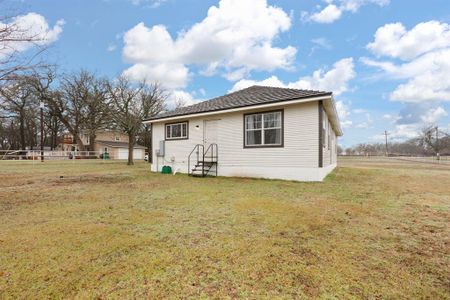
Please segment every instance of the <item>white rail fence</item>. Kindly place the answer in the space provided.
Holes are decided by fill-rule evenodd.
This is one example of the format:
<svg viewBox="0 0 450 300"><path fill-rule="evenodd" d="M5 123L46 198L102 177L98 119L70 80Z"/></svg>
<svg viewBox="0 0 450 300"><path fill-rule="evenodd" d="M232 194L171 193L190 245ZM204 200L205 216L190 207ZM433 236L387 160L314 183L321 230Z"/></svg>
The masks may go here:
<svg viewBox="0 0 450 300"><path fill-rule="evenodd" d="M96 159L103 160L118 159L115 157L110 153L106 153L99 151L66 151L48 150L44 150L42 154L40 150L0 150L0 160L29 160L34 161L39 160L43 157L44 161L49 160L79 160Z"/></svg>
<svg viewBox="0 0 450 300"><path fill-rule="evenodd" d="M450 156L438 156L440 157L434 156L417 156L395 155L385 156L373 155L340 155L339 158L347 159L376 160L396 160L416 162L426 163L439 164L450 164Z"/></svg>
<svg viewBox="0 0 450 300"><path fill-rule="evenodd" d="M450 156L438 156L440 157L434 156L395 156L389 158L400 160L416 162L430 163L437 164L450 164Z"/></svg>

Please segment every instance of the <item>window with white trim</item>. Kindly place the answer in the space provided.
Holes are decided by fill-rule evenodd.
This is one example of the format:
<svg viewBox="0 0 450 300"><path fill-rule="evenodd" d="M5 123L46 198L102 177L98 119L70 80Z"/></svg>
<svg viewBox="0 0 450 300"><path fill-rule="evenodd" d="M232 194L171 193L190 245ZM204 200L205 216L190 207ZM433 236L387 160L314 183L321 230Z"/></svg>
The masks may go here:
<svg viewBox="0 0 450 300"><path fill-rule="evenodd" d="M165 134L166 140L185 139L189 138L188 137L188 123L186 122L179 122L181 123L166 124L165 127L166 132Z"/></svg>
<svg viewBox="0 0 450 300"><path fill-rule="evenodd" d="M282 111L273 111L275 112L258 113L245 115L244 123L245 125L244 132L245 146L248 147L275 146L282 146L283 123L282 118Z"/></svg>

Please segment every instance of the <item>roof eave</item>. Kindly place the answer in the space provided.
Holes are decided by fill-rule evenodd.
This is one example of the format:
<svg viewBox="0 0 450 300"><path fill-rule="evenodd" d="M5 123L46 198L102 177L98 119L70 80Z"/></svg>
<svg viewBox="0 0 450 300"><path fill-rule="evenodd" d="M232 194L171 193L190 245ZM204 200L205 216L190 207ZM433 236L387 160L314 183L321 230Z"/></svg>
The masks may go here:
<svg viewBox="0 0 450 300"><path fill-rule="evenodd" d="M256 104L238 107L208 111L204 112L183 114L179 115L156 118L149 119L143 120L143 123L149 124L172 120L175 120L191 118L203 116L227 113L239 111L243 111L255 109L260 108L270 107L284 105L289 105L299 103L310 102L314 101L330 99L332 97L332 93L324 93L324 94L312 97L296 98L288 100L278 101L261 104Z"/></svg>
<svg viewBox="0 0 450 300"><path fill-rule="evenodd" d="M343 132L340 123L339 117L336 106L336 103L334 99L333 95L331 95L330 100L331 111L332 117L332 124L333 128L335 131L337 136L342 136L343 134Z"/></svg>

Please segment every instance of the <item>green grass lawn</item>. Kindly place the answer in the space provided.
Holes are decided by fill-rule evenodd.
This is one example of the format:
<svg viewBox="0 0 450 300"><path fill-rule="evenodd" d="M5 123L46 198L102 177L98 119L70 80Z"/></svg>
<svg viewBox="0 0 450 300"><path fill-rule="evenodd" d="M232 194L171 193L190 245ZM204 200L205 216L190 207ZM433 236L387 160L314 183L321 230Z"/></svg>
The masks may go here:
<svg viewBox="0 0 450 300"><path fill-rule="evenodd" d="M358 159L341 161L340 166L322 184L236 178L193 178L179 174L175 176L150 173L148 164L140 163L130 168L123 163L93 161L29 163L25 162L0 162L0 299L31 298L263 298L410 298L449 299L450 292L450 167L408 162Z"/></svg>

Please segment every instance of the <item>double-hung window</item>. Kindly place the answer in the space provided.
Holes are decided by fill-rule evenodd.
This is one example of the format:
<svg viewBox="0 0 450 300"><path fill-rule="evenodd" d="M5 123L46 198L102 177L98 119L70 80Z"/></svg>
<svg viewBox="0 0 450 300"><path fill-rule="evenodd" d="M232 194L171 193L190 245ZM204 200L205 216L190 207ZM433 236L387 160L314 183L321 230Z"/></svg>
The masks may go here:
<svg viewBox="0 0 450 300"><path fill-rule="evenodd" d="M188 137L188 123L186 122L179 122L181 123L166 124L165 127L165 134L166 140L187 139Z"/></svg>
<svg viewBox="0 0 450 300"><path fill-rule="evenodd" d="M279 147L283 145L283 116L282 111L274 111L270 112L249 114L244 115L244 147Z"/></svg>

